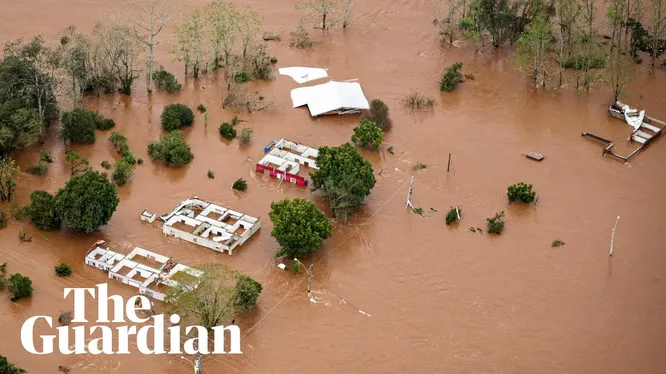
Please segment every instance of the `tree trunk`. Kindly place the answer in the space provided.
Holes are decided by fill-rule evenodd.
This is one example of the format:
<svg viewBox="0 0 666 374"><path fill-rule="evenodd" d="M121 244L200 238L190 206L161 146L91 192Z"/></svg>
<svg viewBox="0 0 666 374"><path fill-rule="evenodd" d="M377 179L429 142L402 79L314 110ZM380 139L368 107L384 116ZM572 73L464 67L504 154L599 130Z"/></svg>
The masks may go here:
<svg viewBox="0 0 666 374"><path fill-rule="evenodd" d="M323 13L325 14L322 14L322 29L325 30L326 30L326 20L327 14Z"/></svg>

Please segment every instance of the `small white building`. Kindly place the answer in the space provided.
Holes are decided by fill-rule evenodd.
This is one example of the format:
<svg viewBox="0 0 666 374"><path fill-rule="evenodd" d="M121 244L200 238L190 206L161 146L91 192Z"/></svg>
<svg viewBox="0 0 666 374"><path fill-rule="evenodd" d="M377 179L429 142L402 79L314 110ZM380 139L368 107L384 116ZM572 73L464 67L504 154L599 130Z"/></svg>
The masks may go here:
<svg viewBox="0 0 666 374"><path fill-rule="evenodd" d="M153 223L154 222L156 218L156 214L154 213L150 213L146 210L144 210L141 214L140 219L141 217L141 220L149 223Z"/></svg>
<svg viewBox="0 0 666 374"><path fill-rule="evenodd" d="M277 141L273 141L266 146L264 150L266 154L256 165L256 171L260 173L267 170L272 177L285 180L303 186L308 185L308 180L298 174L300 170L300 164L317 170L316 159L318 155L318 149L309 147L301 144L284 139Z"/></svg>
<svg viewBox="0 0 666 374"><path fill-rule="evenodd" d="M108 272L108 277L139 289L139 293L158 300L163 301L170 290L179 286L179 279L186 279L191 280L190 285L196 286L196 279L203 275L203 272L175 262L168 257L137 247L126 255L119 254L109 249L104 240L100 240L93 245L86 254L86 264Z"/></svg>
<svg viewBox="0 0 666 374"><path fill-rule="evenodd" d="M261 226L260 219L226 208L222 206L193 197L180 203L173 211L160 217L164 221L163 228L164 235L172 236L219 252L227 251L230 256L236 247L246 242Z"/></svg>

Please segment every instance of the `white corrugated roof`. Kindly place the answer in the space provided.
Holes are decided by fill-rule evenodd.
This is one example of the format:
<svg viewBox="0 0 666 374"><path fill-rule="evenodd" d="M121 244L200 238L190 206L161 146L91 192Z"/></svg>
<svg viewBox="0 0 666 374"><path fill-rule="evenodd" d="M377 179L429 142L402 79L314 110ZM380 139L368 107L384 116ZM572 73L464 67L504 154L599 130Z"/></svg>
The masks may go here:
<svg viewBox="0 0 666 374"><path fill-rule="evenodd" d="M288 67L286 68L279 68L279 74L289 76L293 78L296 82L300 84L319 79L327 77L327 69L304 67Z"/></svg>
<svg viewBox="0 0 666 374"><path fill-rule="evenodd" d="M314 86L297 88L291 91L291 96L294 108L307 105L312 116L316 116L322 114L332 111L345 108L356 109L369 109L369 104L363 93L360 84L356 82L342 82L330 81L326 83Z"/></svg>

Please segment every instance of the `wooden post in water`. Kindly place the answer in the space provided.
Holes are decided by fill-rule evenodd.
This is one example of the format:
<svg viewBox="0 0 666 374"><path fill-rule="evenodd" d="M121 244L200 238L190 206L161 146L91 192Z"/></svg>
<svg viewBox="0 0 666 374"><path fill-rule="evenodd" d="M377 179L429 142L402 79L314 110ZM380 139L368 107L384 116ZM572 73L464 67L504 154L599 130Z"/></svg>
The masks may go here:
<svg viewBox="0 0 666 374"><path fill-rule="evenodd" d="M614 238L617 225L620 218L620 216L617 216L616 222L614 227L612 230L610 246L610 249L609 256L612 256L613 252Z"/></svg>
<svg viewBox="0 0 666 374"><path fill-rule="evenodd" d="M451 153L449 153L448 160L447 168L447 172L449 172L451 163Z"/></svg>

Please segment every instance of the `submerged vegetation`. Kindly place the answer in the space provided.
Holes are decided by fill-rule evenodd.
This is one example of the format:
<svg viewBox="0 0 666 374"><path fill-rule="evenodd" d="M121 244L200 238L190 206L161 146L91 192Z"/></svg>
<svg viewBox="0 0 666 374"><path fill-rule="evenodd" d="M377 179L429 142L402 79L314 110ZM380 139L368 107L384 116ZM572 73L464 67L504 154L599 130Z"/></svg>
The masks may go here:
<svg viewBox="0 0 666 374"><path fill-rule="evenodd" d="M165 136L160 136L159 140L148 144L148 153L152 160L163 163L167 166L176 168L181 167L189 163L194 157L189 146L183 138L184 134L181 130L175 130Z"/></svg>

